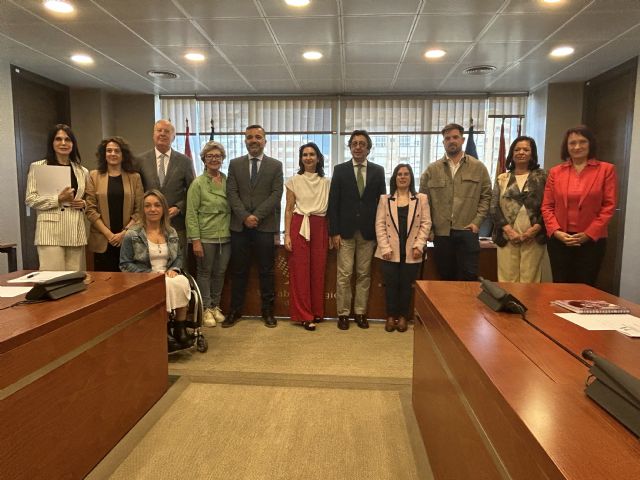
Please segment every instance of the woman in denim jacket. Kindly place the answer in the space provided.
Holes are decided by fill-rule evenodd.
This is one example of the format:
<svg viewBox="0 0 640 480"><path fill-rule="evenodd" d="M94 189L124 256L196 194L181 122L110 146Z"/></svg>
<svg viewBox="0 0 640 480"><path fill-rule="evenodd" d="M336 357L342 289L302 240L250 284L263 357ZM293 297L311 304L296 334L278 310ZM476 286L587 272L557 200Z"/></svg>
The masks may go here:
<svg viewBox="0 0 640 480"><path fill-rule="evenodd" d="M171 346L174 339L180 346L188 344L189 340L184 326L180 324L186 320L187 308L190 298L190 286L187 278L179 273L182 265L181 250L179 246L179 238L175 229L171 227L166 199L160 191L153 189L145 193L143 199L143 208L140 222L126 232L122 245L120 255L120 270L127 272L161 272L165 274L166 292L166 308L168 312L174 312L176 324L173 331L173 339L168 339Z"/></svg>

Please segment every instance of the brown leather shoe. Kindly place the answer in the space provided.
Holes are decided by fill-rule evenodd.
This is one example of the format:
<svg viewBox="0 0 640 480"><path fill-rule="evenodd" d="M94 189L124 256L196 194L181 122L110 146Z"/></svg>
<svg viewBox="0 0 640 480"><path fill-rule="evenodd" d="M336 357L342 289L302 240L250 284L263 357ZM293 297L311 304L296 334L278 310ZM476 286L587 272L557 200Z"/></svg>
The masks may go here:
<svg viewBox="0 0 640 480"><path fill-rule="evenodd" d="M385 323L385 331L389 332L393 332L396 328L396 322L394 318L392 317L388 317Z"/></svg>
<svg viewBox="0 0 640 480"><path fill-rule="evenodd" d="M348 316L339 316L338 319L337 325L339 329L344 330L348 330L349 328L349 321Z"/></svg>
<svg viewBox="0 0 640 480"><path fill-rule="evenodd" d="M369 324L365 314L355 314L354 319L359 328L365 329L369 328Z"/></svg>
<svg viewBox="0 0 640 480"><path fill-rule="evenodd" d="M397 330L400 332L405 332L408 328L407 320L405 317L401 316L400 316L398 320L397 326Z"/></svg>

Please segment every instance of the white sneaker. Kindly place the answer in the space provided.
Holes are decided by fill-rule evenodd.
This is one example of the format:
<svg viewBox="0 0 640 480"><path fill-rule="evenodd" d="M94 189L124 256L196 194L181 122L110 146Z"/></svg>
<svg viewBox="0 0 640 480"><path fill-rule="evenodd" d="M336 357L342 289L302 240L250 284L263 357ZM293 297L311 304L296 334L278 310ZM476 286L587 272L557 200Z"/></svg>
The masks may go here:
<svg viewBox="0 0 640 480"><path fill-rule="evenodd" d="M225 318L225 317L221 310L217 305L212 311L214 319L219 323L223 322Z"/></svg>
<svg viewBox="0 0 640 480"><path fill-rule="evenodd" d="M215 327L217 323L214 314L213 310L207 307L204 311L203 322L206 327Z"/></svg>

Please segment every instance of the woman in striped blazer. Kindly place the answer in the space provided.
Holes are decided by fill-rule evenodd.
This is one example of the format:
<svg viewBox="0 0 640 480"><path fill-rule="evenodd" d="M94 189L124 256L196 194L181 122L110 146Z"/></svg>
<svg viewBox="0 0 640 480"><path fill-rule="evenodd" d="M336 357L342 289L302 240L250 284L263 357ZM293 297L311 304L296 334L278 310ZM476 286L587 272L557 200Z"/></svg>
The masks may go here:
<svg viewBox="0 0 640 480"><path fill-rule="evenodd" d="M40 266L40 270L69 270L75 271L83 269L84 248L87 243L87 235L84 212L86 205L84 198L88 170L80 164L81 159L75 135L69 126L57 123L48 134L46 159L31 163L27 181L26 205L37 211L35 239L34 243L37 247ZM69 173L69 184L56 195L39 192L36 177L36 170L44 165L66 168Z"/></svg>

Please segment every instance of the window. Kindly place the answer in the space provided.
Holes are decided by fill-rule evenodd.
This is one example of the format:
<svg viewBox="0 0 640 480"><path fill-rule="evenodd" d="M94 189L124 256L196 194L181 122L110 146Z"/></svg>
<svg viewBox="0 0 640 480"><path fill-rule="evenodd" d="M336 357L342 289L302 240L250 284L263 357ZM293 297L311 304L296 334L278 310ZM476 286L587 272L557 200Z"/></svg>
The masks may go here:
<svg viewBox="0 0 640 480"><path fill-rule="evenodd" d="M318 145L325 157L325 172L330 177L334 164L351 159L347 143L350 133L356 129L365 129L371 135L373 146L368 159L385 167L387 181L397 163L410 163L417 178L428 164L445 155L440 130L447 123L456 122L468 129L473 118L475 142L479 159L484 162L493 179L496 170L501 126L504 120L506 149L522 127L520 118L526 111L526 95L491 95L487 96L455 96L398 98L394 97L245 98L206 98L160 97L160 114L174 123L178 132L174 148L184 152L186 119L190 127L190 144L196 172L202 173L203 165L199 158L199 151L213 133L213 138L223 144L227 151L227 158L223 166L225 173L230 159L246 154L244 143L244 128L251 124L261 124L267 133L266 154L283 161L285 179L295 174L298 169L298 148L311 140Z"/></svg>

